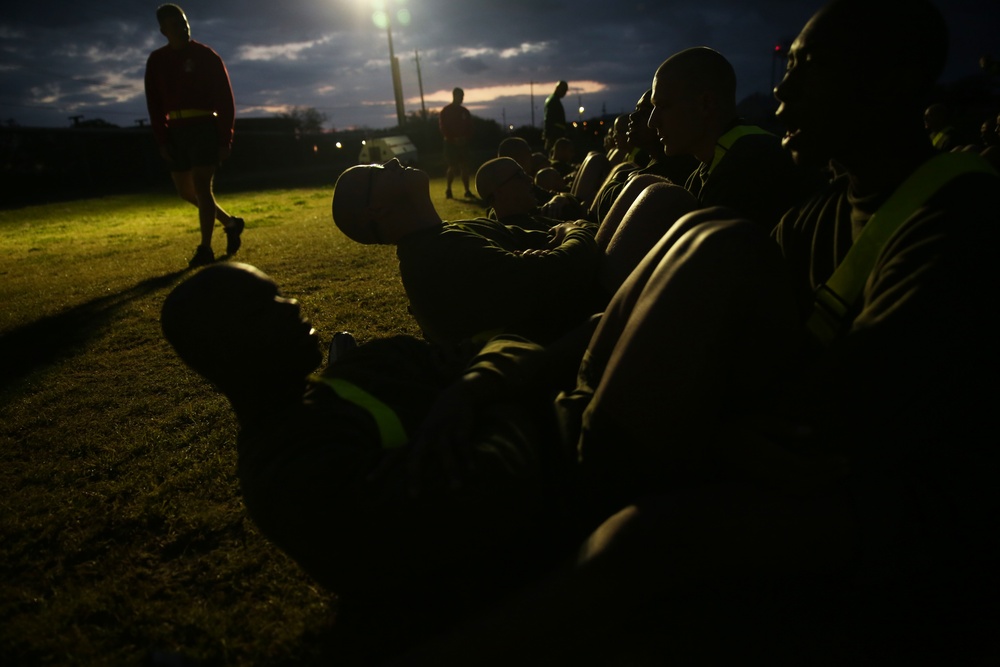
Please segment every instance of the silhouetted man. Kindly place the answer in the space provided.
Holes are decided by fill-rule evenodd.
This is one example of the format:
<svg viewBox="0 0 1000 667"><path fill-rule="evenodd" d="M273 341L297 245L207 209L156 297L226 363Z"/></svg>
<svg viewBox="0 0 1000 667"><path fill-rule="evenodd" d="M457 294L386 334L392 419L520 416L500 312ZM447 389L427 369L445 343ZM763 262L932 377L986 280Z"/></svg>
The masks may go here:
<svg viewBox="0 0 1000 667"><path fill-rule="evenodd" d="M568 91L568 82L559 80L554 90L545 100L543 110L543 138L546 155L550 154L556 140L567 135L567 126L565 112L561 101Z"/></svg>
<svg viewBox="0 0 1000 667"><path fill-rule="evenodd" d="M497 597L509 582L521 582L562 548L566 527L553 486L559 470L573 464L552 437L544 437L521 407L489 408L467 439L460 460L423 462L419 486L412 484L408 457L417 448L433 449L437 442L422 442L420 426L447 385L461 375L489 386L495 372L487 356L474 361L405 335L371 341L344 353L322 370L318 336L294 299L285 298L270 278L252 266L228 262L208 266L174 289L164 302L161 320L164 334L183 361L215 385L229 400L239 422L237 471L247 511L261 532L339 599L338 631L349 647L367 657L390 653ZM414 600L420 600L420 613L413 613ZM451 397L464 402L470 395Z"/></svg>
<svg viewBox="0 0 1000 667"><path fill-rule="evenodd" d="M213 191L213 180L218 165L230 156L235 113L234 101L227 70L221 58L210 48L191 39L189 22L182 9L174 4L164 4L155 11L161 32L169 43L150 54L146 65L145 90L151 126L162 157L170 169L172 179L180 197L198 207L201 241L189 264L193 267L215 261L211 245L215 220L222 222L227 238L226 254L231 255L239 250L245 222L242 218L232 216L218 206Z"/></svg>
<svg viewBox="0 0 1000 667"><path fill-rule="evenodd" d="M444 154L446 162L446 198L452 198L452 183L456 175L460 175L464 190L464 197L469 198L473 197L469 187L469 145L472 135L472 123L471 114L462 104L464 97L464 91L456 86L453 91L453 102L442 109L439 116L439 127L444 139Z"/></svg>

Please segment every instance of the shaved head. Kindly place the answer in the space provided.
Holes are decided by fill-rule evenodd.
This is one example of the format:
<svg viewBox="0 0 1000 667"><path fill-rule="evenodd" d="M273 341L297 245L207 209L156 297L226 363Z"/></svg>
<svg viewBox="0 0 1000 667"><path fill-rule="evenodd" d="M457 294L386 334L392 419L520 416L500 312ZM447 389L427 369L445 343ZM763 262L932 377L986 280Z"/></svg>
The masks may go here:
<svg viewBox="0 0 1000 667"><path fill-rule="evenodd" d="M706 47L694 47L676 53L663 62L656 71L655 77L672 81L679 89L691 94L709 93L713 94L718 104L724 109L731 108L735 114L736 78L735 72L729 61L719 51Z"/></svg>
<svg viewBox="0 0 1000 667"><path fill-rule="evenodd" d="M333 219L337 227L349 238L357 242L369 244L377 241L372 237L369 224L371 217L367 199L371 165L358 165L343 172L336 182L331 206Z"/></svg>
<svg viewBox="0 0 1000 667"><path fill-rule="evenodd" d="M947 26L938 9L925 0L913 0L902 5L892 0L834 0L817 12L804 27L802 34L810 37L813 47L822 51L835 53L840 65L858 79L862 93L869 98L888 97L909 104L928 95L944 68L949 45Z"/></svg>
<svg viewBox="0 0 1000 667"><path fill-rule="evenodd" d="M296 302L280 296L277 286L267 275L250 265L226 262L207 266L175 288L164 301L161 313L161 325L165 337L185 363L228 394L258 383L286 377L301 378L317 367L322 357L311 325L302 319Z"/></svg>

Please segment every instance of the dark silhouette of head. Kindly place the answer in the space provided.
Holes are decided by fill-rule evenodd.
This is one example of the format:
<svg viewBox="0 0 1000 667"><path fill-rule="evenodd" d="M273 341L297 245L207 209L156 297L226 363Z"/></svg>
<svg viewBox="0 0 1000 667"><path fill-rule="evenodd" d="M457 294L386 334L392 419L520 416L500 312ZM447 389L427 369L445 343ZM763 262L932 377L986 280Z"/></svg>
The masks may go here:
<svg viewBox="0 0 1000 667"><path fill-rule="evenodd" d="M305 377L319 365L322 359L316 335L308 321L302 317L297 301L282 297L274 281L253 266L229 262L210 265L176 287L163 302L161 324L165 337L186 364L217 386L232 399L249 394L268 395L300 386Z"/></svg>
<svg viewBox="0 0 1000 667"><path fill-rule="evenodd" d="M925 137L922 113L928 97L945 64L948 47L947 27L939 11L926 0L914 0L903 7L892 0L833 0L813 16L790 47L786 74L774 93L780 103L777 116L788 128L784 143L799 163L819 164L832 158L849 168L868 159L873 150L891 151L912 143L915 136Z"/></svg>
<svg viewBox="0 0 1000 667"><path fill-rule="evenodd" d="M736 117L736 77L733 67L722 54L708 47L693 47L674 54L661 64L654 75L651 96L653 111L648 117L648 125L656 131L667 155L693 155L706 162L712 159L717 141Z"/></svg>
<svg viewBox="0 0 1000 667"><path fill-rule="evenodd" d="M946 104L936 103L927 107L924 113L924 120L925 128L931 132L936 132L941 130L948 126L951 120L951 110Z"/></svg>
<svg viewBox="0 0 1000 667"><path fill-rule="evenodd" d="M421 170L404 166L394 157L381 165L357 165L346 170L339 176L335 185L331 205L332 216L335 224L348 238L363 244L393 244L407 234L430 225L441 223L429 194L429 180L427 174Z"/></svg>
<svg viewBox="0 0 1000 667"><path fill-rule="evenodd" d="M185 43L190 39L190 26L187 18L182 8L175 4L170 3L161 5L156 9L156 16L160 27L160 31L170 42L173 46L180 46Z"/></svg>
<svg viewBox="0 0 1000 667"><path fill-rule="evenodd" d="M531 147L526 140L520 137L507 137L500 142L497 153L497 157L509 157L515 160L527 174L533 172L533 160Z"/></svg>

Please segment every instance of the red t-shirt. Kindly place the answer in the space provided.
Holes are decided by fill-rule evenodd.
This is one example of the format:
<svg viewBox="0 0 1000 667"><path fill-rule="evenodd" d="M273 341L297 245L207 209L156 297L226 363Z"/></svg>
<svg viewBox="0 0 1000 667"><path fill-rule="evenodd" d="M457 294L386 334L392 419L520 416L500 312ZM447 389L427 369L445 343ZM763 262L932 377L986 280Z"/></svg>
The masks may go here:
<svg viewBox="0 0 1000 667"><path fill-rule="evenodd" d="M465 108L459 104L453 102L442 109L439 116L439 127L445 141L452 141L472 138L472 124L470 112Z"/></svg>
<svg viewBox="0 0 1000 667"><path fill-rule="evenodd" d="M167 143L167 127L171 124L178 125L206 121L211 116L169 120L168 113L173 111L194 110L215 111L220 146L230 146L232 141L235 110L233 95L227 70L220 56L212 48L190 39L183 49L174 49L167 45L152 52L147 61L145 77L145 89L150 122L157 142L162 145Z"/></svg>

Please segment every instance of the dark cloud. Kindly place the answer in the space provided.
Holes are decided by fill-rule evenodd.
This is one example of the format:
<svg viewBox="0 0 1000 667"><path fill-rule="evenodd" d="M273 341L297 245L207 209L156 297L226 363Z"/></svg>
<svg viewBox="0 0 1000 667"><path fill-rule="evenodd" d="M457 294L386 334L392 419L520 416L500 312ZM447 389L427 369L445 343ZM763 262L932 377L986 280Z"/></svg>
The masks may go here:
<svg viewBox="0 0 1000 667"><path fill-rule="evenodd" d="M459 58L456 62L456 68L463 73L471 75L479 74L489 69L489 66L479 58Z"/></svg>

